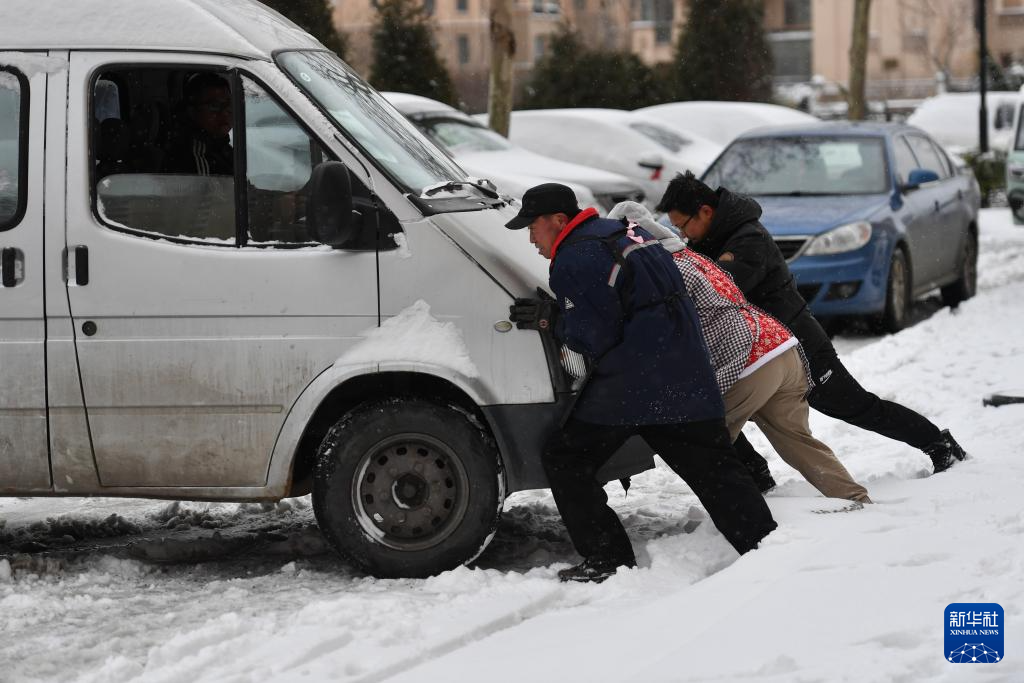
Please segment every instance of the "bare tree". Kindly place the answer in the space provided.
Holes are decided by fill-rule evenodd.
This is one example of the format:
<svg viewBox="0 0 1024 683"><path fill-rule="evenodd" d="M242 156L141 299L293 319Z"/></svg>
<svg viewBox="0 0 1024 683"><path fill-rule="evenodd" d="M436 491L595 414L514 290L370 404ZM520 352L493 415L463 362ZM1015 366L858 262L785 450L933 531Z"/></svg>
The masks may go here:
<svg viewBox="0 0 1024 683"><path fill-rule="evenodd" d="M951 74L953 57L958 47L965 41L970 41L974 33L969 29L973 24L973 0L899 0L901 29L904 36L914 36L931 66L946 77L947 83Z"/></svg>
<svg viewBox="0 0 1024 683"><path fill-rule="evenodd" d="M490 127L503 136L508 137L513 99L513 60L516 49L516 43L511 21L510 0L492 0L490 14L491 64L489 81L488 110Z"/></svg>
<svg viewBox="0 0 1024 683"><path fill-rule="evenodd" d="M861 120L865 118L866 110L865 94L867 53L869 45L869 21L871 0L855 0L851 45L849 53L850 67L850 75L848 95L848 119L853 120Z"/></svg>

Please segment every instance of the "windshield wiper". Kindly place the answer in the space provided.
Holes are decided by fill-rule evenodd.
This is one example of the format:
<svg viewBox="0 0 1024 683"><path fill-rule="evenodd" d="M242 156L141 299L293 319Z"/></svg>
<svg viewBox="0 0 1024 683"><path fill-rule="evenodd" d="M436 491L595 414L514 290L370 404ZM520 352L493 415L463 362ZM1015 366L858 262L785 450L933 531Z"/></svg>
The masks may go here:
<svg viewBox="0 0 1024 683"><path fill-rule="evenodd" d="M814 196L829 196L843 194L838 192L822 192L800 191L793 191L789 192L764 193L759 196L782 196L791 197Z"/></svg>
<svg viewBox="0 0 1024 683"><path fill-rule="evenodd" d="M422 196L429 197L443 191L450 191L468 187L475 188L491 199L502 199L496 190L481 183L468 180L449 181L435 185L426 189L422 192Z"/></svg>

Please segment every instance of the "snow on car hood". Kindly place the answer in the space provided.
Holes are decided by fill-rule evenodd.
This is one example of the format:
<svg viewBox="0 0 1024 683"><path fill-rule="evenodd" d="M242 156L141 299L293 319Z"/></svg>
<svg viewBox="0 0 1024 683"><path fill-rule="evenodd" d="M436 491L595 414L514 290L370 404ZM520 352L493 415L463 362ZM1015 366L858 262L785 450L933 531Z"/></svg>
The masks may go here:
<svg viewBox="0 0 1024 683"><path fill-rule="evenodd" d="M880 209L888 205L889 195L885 194L871 194L873 195L784 197L780 196L755 196L754 198L762 207L761 223L774 235L814 235L848 223L868 219Z"/></svg>
<svg viewBox="0 0 1024 683"><path fill-rule="evenodd" d="M580 184L597 193L620 192L627 188L636 189L637 185L622 175L539 155L531 151L522 148L494 151L457 154L456 159L464 169L478 169L486 178L488 172L497 175L525 175L545 178L551 181Z"/></svg>
<svg viewBox="0 0 1024 683"><path fill-rule="evenodd" d="M527 230L509 230L503 225L518 213L518 208L505 207L501 209L434 215L431 219L446 235L454 241L513 297L534 297L538 286L547 289L548 277L548 260L541 256L530 242Z"/></svg>

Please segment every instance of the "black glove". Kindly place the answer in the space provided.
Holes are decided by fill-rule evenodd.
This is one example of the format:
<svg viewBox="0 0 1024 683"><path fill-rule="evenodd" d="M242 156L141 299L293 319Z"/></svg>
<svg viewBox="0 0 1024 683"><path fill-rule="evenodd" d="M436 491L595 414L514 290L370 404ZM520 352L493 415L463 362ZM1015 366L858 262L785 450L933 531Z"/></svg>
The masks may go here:
<svg viewBox="0 0 1024 683"><path fill-rule="evenodd" d="M516 323L517 329L530 329L542 331L547 331L553 329L560 311L555 300L542 289L538 288L538 298L516 298L510 309L509 320Z"/></svg>

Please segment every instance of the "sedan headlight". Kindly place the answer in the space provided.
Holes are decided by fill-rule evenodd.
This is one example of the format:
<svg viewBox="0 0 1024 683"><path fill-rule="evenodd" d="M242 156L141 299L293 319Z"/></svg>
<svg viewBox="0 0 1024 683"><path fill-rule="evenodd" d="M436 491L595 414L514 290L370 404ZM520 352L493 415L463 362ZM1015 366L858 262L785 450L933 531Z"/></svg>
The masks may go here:
<svg viewBox="0 0 1024 683"><path fill-rule="evenodd" d="M1024 165L1018 164L1008 164L1008 171L1011 177L1018 178L1024 178Z"/></svg>
<svg viewBox="0 0 1024 683"><path fill-rule="evenodd" d="M814 238L805 250L804 255L825 255L842 253L859 249L868 243L872 234L871 224L866 222L857 222L835 228Z"/></svg>

